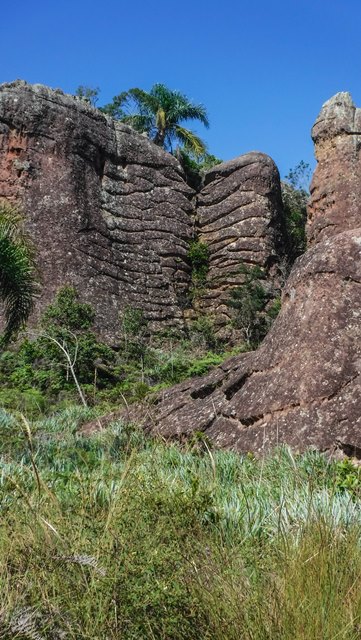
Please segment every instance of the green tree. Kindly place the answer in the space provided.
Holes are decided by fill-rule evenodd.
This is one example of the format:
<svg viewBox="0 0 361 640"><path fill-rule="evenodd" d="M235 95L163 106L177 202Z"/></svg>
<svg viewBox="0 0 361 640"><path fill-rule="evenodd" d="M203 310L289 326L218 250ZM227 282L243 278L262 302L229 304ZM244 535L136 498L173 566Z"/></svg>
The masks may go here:
<svg viewBox="0 0 361 640"><path fill-rule="evenodd" d="M34 296L36 291L36 281L35 270L32 252L29 242L22 229L20 214L17 210L5 203L0 203L0 298L4 304L5 328L1 340L2 344L8 343L24 325L33 307Z"/></svg>
<svg viewBox="0 0 361 640"><path fill-rule="evenodd" d="M187 151L192 153L197 157L204 155L206 151L206 143L192 131L180 124L190 120L196 120L202 122L207 129L210 125L205 107L201 104L194 104L183 94L178 91L171 90L163 84L155 84L149 92L137 88L133 88L116 96L111 103L102 108L102 110L123 122L129 124L139 132L146 132L154 143L172 152L174 144L178 144Z"/></svg>
<svg viewBox="0 0 361 640"><path fill-rule="evenodd" d="M282 195L284 207L286 223L290 245L290 253L291 263L306 250L306 242L307 203L309 196L309 185L311 170L309 164L302 161L293 169L291 169L282 184Z"/></svg>
<svg viewBox="0 0 361 640"><path fill-rule="evenodd" d="M75 96L81 100L95 107L99 97L100 88L96 87L95 88L83 85L79 85L75 92Z"/></svg>

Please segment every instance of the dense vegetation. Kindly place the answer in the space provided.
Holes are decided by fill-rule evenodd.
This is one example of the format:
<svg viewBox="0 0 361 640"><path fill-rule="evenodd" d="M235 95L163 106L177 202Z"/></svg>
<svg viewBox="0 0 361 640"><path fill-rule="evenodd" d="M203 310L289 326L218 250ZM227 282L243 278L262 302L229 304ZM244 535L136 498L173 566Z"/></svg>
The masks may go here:
<svg viewBox="0 0 361 640"><path fill-rule="evenodd" d="M316 640L356 640L360 637L361 603L359 580L361 572L360 471L350 463L333 463L314 451L299 457L284 449L262 461L228 452L212 452L205 438L197 437L184 449L144 437L140 432L115 422L108 430L86 438L77 435L77 426L93 414L85 408L69 410L55 417L32 424L2 411L0 415L2 472L0 482L2 524L0 533L1 637L29 639L91 639L224 640Z"/></svg>
<svg viewBox="0 0 361 640"><path fill-rule="evenodd" d="M113 348L100 341L93 329L94 311L90 305L80 302L74 287L64 287L43 314L38 329L31 332L15 345L0 353L0 405L11 410L20 410L31 416L48 413L80 398L83 403L88 405L101 404L105 410L115 404L140 400L149 393L195 375L201 375L236 351L226 351L226 346L218 341L214 333L212 319L205 316L194 321L187 332L166 331L155 336L149 333L148 324L140 309L126 308L120 318L118 335ZM199 265L199 249L193 247L195 271L200 279L203 267Z"/></svg>
<svg viewBox="0 0 361 640"><path fill-rule="evenodd" d="M310 166L302 160L295 168L290 170L282 184L282 195L288 236L289 238L289 248L288 248L290 263L292 264L296 258L306 251L306 246L307 201L309 197Z"/></svg>

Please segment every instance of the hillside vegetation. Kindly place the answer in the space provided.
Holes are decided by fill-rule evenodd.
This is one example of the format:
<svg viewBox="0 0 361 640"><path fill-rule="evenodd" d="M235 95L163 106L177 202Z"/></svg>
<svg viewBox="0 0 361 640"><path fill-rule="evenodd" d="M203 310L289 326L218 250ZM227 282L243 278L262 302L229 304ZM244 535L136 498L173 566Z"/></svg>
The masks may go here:
<svg viewBox="0 0 361 640"><path fill-rule="evenodd" d="M199 434L184 448L146 437L139 431L116 421L109 429L86 439L76 434L78 425L92 415L90 409L72 409L30 426L26 419L0 412L2 468L0 486L2 522L0 537L1 637L31 639L168 639L270 640L359 639L361 627L361 593L359 587L361 567L360 471L349 462L329 462L320 454L313 452L294 457L288 449L281 449L263 461L229 452L211 451L206 440Z"/></svg>

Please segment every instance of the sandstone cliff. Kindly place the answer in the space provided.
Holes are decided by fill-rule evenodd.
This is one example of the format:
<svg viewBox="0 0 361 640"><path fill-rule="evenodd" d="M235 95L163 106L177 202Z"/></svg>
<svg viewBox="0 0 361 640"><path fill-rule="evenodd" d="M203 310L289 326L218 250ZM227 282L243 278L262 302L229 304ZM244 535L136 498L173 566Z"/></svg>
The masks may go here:
<svg viewBox="0 0 361 640"><path fill-rule="evenodd" d="M179 164L173 157L127 126L117 123L83 102L42 86L29 86L24 81L0 86L0 197L19 204L24 212L27 227L33 240L42 277L42 293L37 305L38 312L52 300L56 291L65 283L75 285L84 300L95 306L97 327L104 336L112 336L119 322L119 311L127 305L142 308L155 329L165 323L179 325L182 321L182 309L190 281L190 267L187 260L189 242L193 236L192 205L193 192L185 183Z"/></svg>
<svg viewBox="0 0 361 640"><path fill-rule="evenodd" d="M34 321L63 284L75 285L83 300L94 305L98 332L106 338L113 339L119 324L119 312L127 306L142 308L154 331L168 326L183 327L186 308L190 308L191 266L187 257L190 241L198 234L210 247L210 272L201 311L210 311L220 326L229 321L226 301L231 287L242 282L239 268L241 261L267 267L277 262L282 242L282 212L278 171L270 158L260 153L248 154L208 172L199 199L186 183L182 170L176 159L130 128L115 121L81 101L45 87L19 81L0 86L0 197L19 205L24 213L27 228L34 242L42 283L41 295L37 301Z"/></svg>
<svg viewBox="0 0 361 640"><path fill-rule="evenodd" d="M309 209L308 232L308 240L310 245L336 234L343 230L353 229L360 225L361 179L361 160L360 156L361 138L361 109L356 108L349 93L338 93L323 105L322 109L312 129L312 138L315 144L315 154L318 162L311 186L311 199Z"/></svg>
<svg viewBox="0 0 361 640"><path fill-rule="evenodd" d="M359 197L361 186L359 127L353 123L360 117L348 94L339 94L324 106L313 130L318 164L313 180L309 216L309 250L297 260L283 292L281 312L271 330L258 350L232 358L203 377L187 381L166 391L147 407L132 407L127 413L128 419L140 421L149 431L167 437L182 437L202 429L215 445L260 453L280 443L286 443L301 451L310 445L321 450L332 450L339 447L347 454L361 456L361 201Z"/></svg>

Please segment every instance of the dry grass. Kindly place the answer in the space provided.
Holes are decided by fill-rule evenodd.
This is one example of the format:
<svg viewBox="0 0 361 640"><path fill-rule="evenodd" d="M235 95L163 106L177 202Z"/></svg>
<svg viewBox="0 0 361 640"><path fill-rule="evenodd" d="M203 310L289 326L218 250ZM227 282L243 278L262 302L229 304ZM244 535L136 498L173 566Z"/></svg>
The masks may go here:
<svg viewBox="0 0 361 640"><path fill-rule="evenodd" d="M280 450L263 462L225 452L209 452L201 443L190 451L143 438L143 434L117 424L87 440L74 434L85 409L75 409L31 427L25 434L18 420L4 413L0 415L2 461L0 481L1 528L0 533L0 637L31 639L78 639L235 640L359 640L361 633L361 557L360 544L361 516L356 484L350 492L341 486L338 467L316 453L294 458L288 450Z"/></svg>

